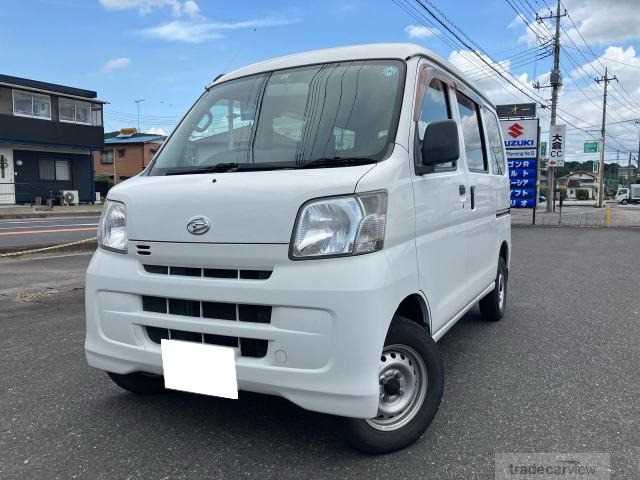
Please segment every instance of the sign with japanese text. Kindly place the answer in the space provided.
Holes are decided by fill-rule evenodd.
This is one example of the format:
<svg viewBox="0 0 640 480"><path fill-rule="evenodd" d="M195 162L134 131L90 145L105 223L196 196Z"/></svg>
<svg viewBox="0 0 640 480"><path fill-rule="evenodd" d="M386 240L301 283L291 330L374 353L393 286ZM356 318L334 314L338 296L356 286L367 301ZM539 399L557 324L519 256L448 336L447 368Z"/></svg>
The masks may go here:
<svg viewBox="0 0 640 480"><path fill-rule="evenodd" d="M555 125L550 127L549 140L549 155L548 166L553 167L560 167L564 166L564 158L566 142L566 125Z"/></svg>
<svg viewBox="0 0 640 480"><path fill-rule="evenodd" d="M536 193L538 162L538 119L512 121L501 120L508 162L511 191L511 208L536 208Z"/></svg>

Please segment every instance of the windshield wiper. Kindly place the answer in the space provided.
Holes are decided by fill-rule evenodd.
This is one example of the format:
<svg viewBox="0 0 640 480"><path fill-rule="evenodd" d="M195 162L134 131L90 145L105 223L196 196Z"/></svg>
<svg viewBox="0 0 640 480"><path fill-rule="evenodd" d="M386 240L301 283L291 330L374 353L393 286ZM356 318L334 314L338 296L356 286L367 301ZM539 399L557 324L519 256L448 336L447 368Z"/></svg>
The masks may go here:
<svg viewBox="0 0 640 480"><path fill-rule="evenodd" d="M369 158L357 157L330 157L324 158L315 159L303 164L299 168L305 169L310 168L327 168L347 166L353 166L377 163L377 161Z"/></svg>
<svg viewBox="0 0 640 480"><path fill-rule="evenodd" d="M187 168L179 168L168 170L164 175L183 175L190 174L213 173L217 173L243 171L261 171L266 170L289 169L295 168L294 165L277 165L265 163L265 164L244 163L226 162L216 164L203 167Z"/></svg>

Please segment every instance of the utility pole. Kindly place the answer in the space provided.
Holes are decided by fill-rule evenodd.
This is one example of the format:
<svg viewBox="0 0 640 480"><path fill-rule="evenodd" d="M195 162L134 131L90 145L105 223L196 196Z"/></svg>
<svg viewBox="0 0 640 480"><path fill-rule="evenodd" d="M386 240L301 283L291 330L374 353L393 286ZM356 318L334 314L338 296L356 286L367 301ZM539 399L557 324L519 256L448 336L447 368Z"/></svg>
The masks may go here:
<svg viewBox="0 0 640 480"><path fill-rule="evenodd" d="M554 54L554 60L553 69L550 75L550 85L552 90L550 126L556 126L558 96L560 87L562 86L562 81L560 67L560 19L567 15L566 9L561 15L561 1L557 0L556 14L549 12L549 15L542 17L536 14L536 20L540 23L547 19L555 19L555 29L554 46L553 50ZM551 212L555 206L555 167L548 166L547 171L548 195L546 209L547 212Z"/></svg>
<svg viewBox="0 0 640 480"><path fill-rule="evenodd" d="M605 188L604 181L605 177L604 173L605 167L604 157L605 147L606 121L606 113L607 101L608 85L610 81L617 80L616 76L609 77L607 67L605 67L604 76L593 79L598 83L604 83L603 104L602 118L601 135L601 147L599 165L599 170L598 174L599 178L599 186L597 207L602 208L604 201L604 192Z"/></svg>
<svg viewBox="0 0 640 480"><path fill-rule="evenodd" d="M136 103L137 111L137 128L138 132L141 132L141 123L140 108L140 104L146 100L144 99L137 99L133 102Z"/></svg>
<svg viewBox="0 0 640 480"><path fill-rule="evenodd" d="M637 162L637 173L640 177L640 129L639 131L638 150L638 154L636 158ZM640 126L640 120L636 119L634 123Z"/></svg>

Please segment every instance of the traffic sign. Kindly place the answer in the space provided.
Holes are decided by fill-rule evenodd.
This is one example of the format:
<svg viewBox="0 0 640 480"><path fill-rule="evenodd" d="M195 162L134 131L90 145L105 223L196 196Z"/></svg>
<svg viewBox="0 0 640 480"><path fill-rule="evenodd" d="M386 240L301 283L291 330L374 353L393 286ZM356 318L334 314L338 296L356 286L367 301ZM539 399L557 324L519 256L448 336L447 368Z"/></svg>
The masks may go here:
<svg viewBox="0 0 640 480"><path fill-rule="evenodd" d="M599 142L597 141L587 141L589 142L584 142L584 153L598 153L599 151Z"/></svg>

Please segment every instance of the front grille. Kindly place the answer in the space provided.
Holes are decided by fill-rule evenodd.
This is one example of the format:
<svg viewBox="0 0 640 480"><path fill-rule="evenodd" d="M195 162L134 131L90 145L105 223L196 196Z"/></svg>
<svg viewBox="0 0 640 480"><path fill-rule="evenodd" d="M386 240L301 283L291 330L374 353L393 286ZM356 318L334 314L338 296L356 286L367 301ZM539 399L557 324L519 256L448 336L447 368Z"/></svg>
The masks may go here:
<svg viewBox="0 0 640 480"><path fill-rule="evenodd" d="M189 267L172 266L144 264L143 268L148 273L164 275L181 276L228 279L265 280L271 278L272 270L229 269ZM149 255L151 252L143 253L138 249L138 253L142 255Z"/></svg>
<svg viewBox="0 0 640 480"><path fill-rule="evenodd" d="M145 328L150 340L156 344L160 344L162 339L169 339L186 341L238 348L243 357L262 358L266 355L268 347L268 340L226 336L185 331L147 326Z"/></svg>
<svg viewBox="0 0 640 480"><path fill-rule="evenodd" d="M147 312L224 320L270 324L272 308L271 306L261 305L239 304L223 302L213 302L170 298L151 296L142 296L142 303L143 311Z"/></svg>

